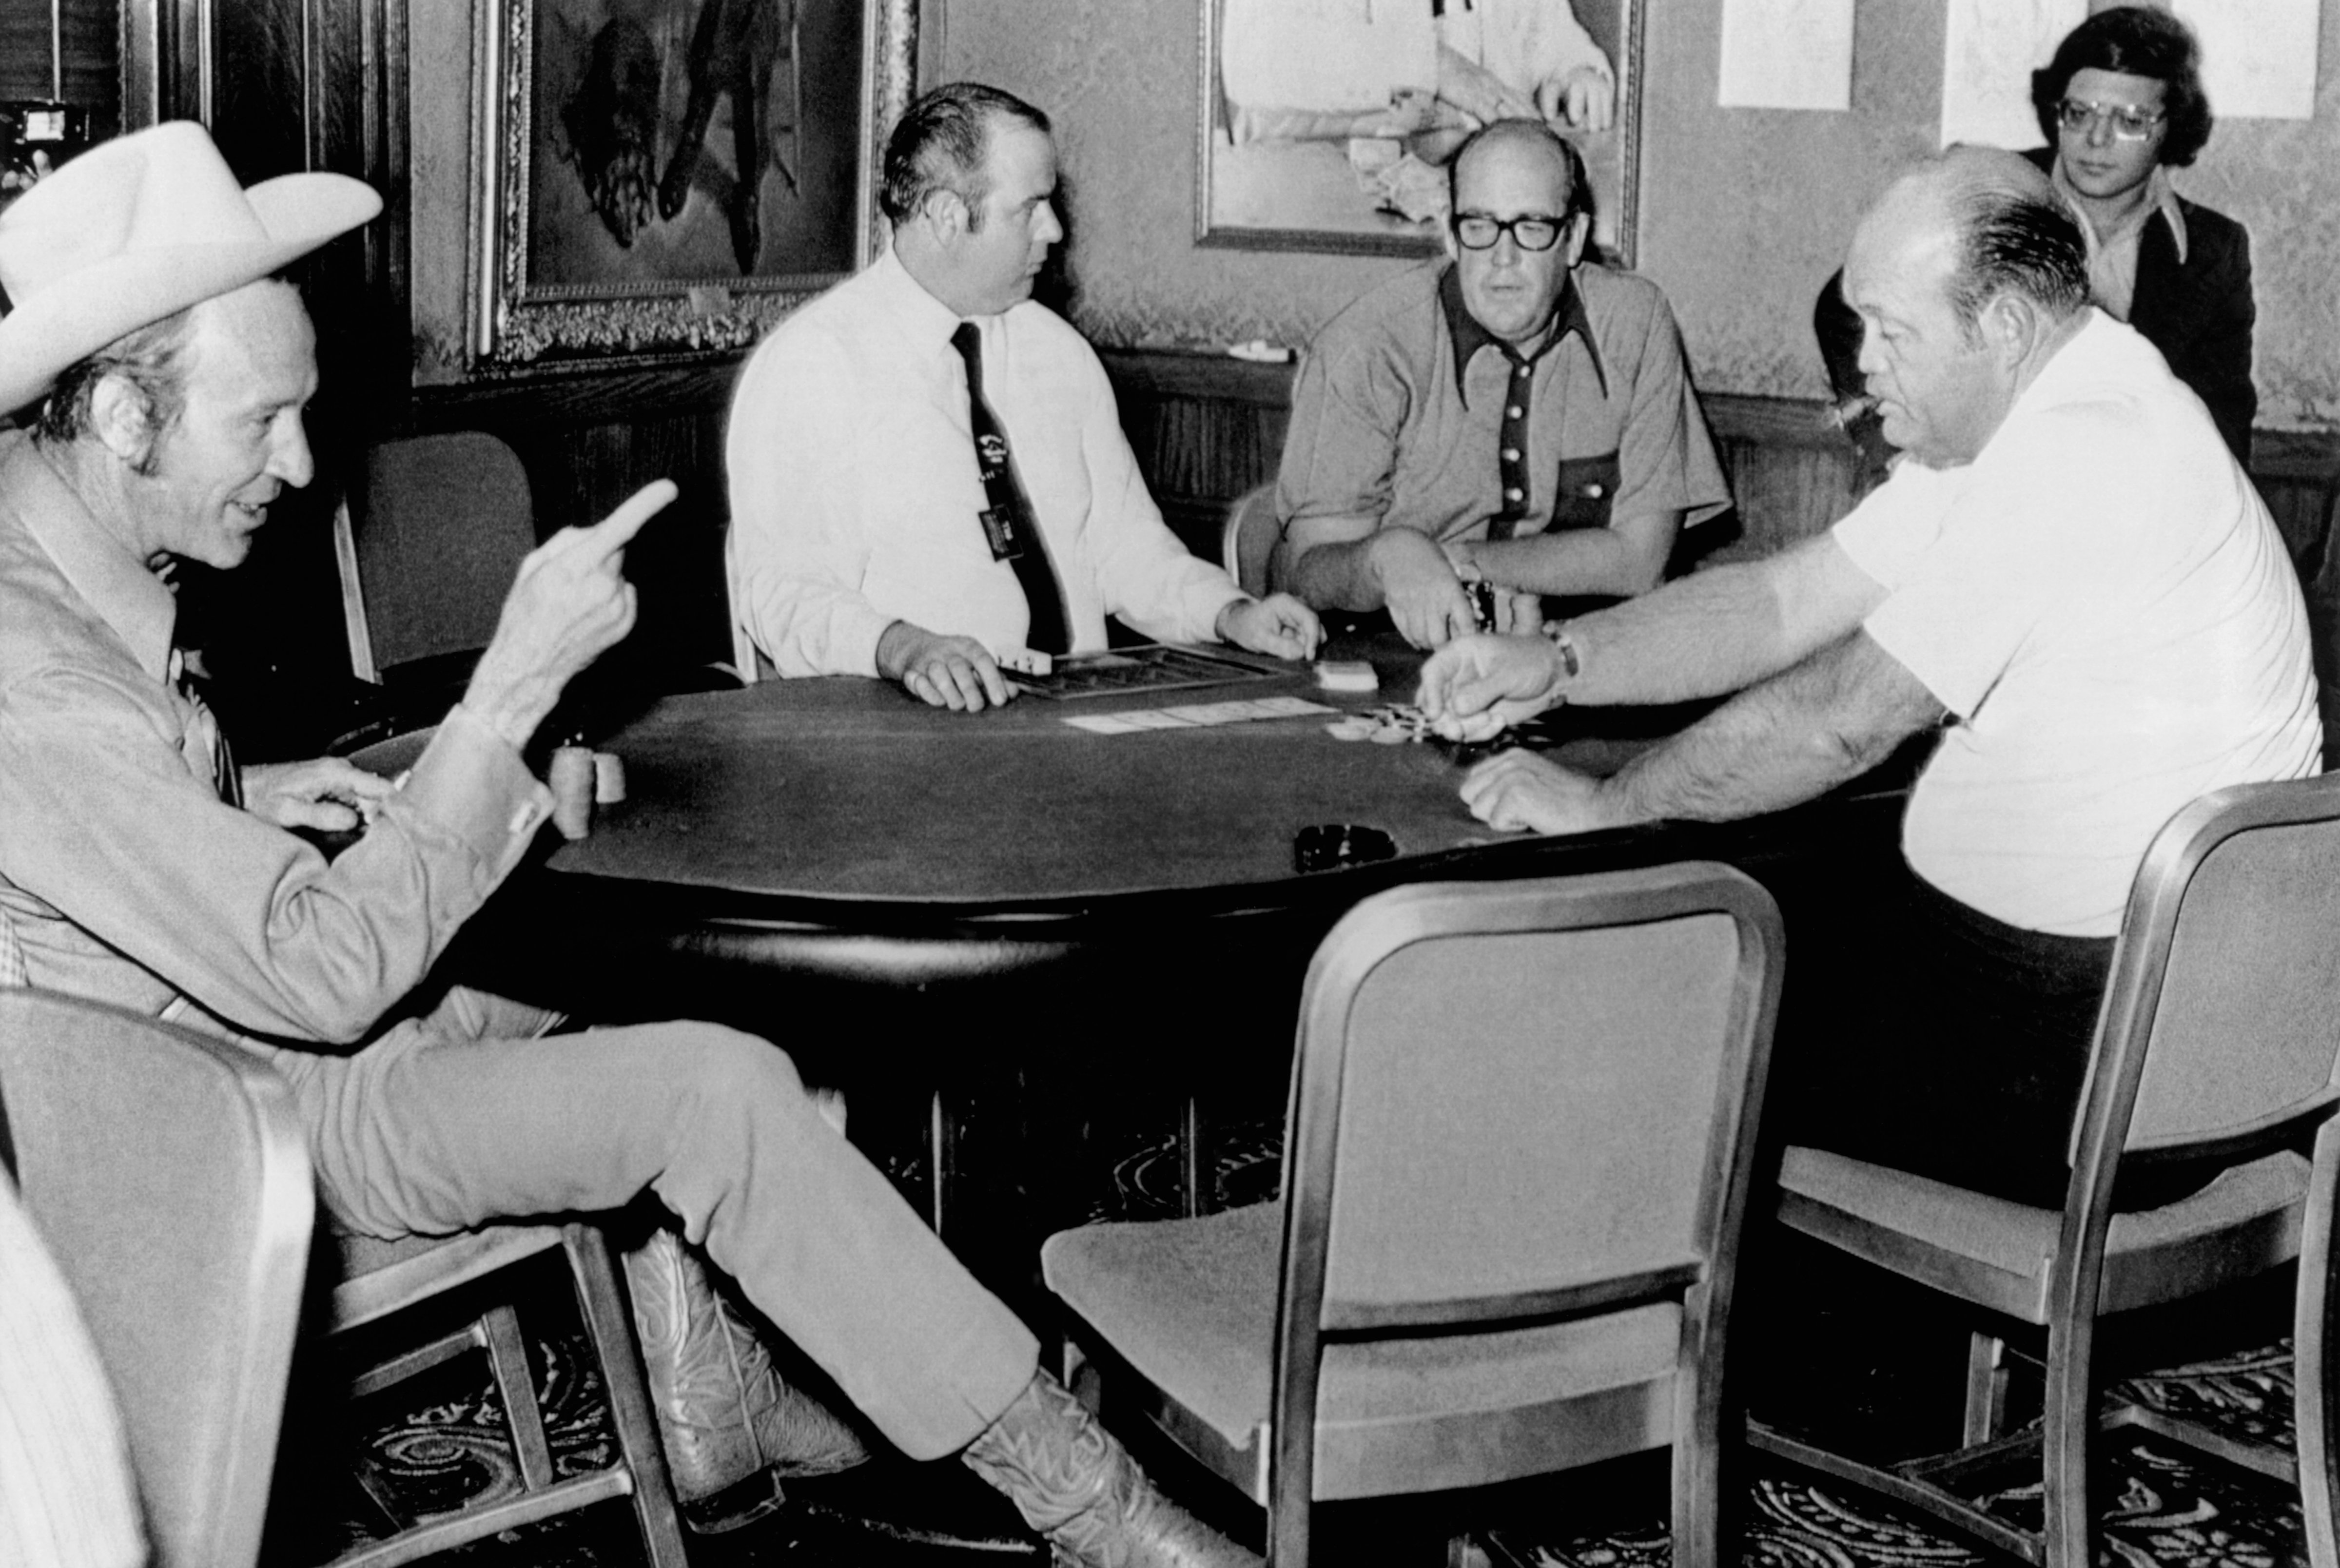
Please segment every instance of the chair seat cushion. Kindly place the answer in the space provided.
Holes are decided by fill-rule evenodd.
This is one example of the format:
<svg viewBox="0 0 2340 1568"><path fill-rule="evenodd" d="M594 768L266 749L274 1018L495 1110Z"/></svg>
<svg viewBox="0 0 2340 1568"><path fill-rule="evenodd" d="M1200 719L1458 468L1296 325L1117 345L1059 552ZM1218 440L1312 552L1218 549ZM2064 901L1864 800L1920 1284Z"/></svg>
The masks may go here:
<svg viewBox="0 0 2340 1568"><path fill-rule="evenodd" d="M1284 1216L1282 1203L1267 1203L1195 1219L1093 1226L1052 1236L1041 1250L1046 1284L1138 1372L1238 1448L1248 1448L1271 1411L1273 1347ZM1487 1333L1327 1345L1319 1390L1319 1454L1341 1447L1341 1435L1452 1416L1491 1415L1641 1385L1669 1384L1680 1354L1682 1319L1679 1304L1661 1303L1566 1322ZM1661 1415L1656 1430L1617 1448L1618 1453L1669 1440Z"/></svg>
<svg viewBox="0 0 2340 1568"><path fill-rule="evenodd" d="M2058 1243L2063 1212L2017 1204L1828 1151L1792 1146L1782 1159L1781 1220L1869 1260L1962 1298L2036 1323L2045 1323L2050 1266ZM2099 1311L2111 1312L2180 1298L2295 1257L2310 1165L2295 1152L2281 1151L2226 1170L2198 1192L2160 1208L2116 1215L2109 1226Z"/></svg>

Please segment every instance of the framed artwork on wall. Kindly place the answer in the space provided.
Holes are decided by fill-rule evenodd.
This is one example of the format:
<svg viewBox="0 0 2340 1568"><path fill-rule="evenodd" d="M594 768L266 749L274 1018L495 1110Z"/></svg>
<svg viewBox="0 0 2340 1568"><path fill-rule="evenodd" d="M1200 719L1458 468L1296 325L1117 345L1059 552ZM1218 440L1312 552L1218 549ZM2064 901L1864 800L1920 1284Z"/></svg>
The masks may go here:
<svg viewBox="0 0 2340 1568"><path fill-rule="evenodd" d="M479 5L467 307L470 371L484 377L706 355L749 347L770 322L873 257L880 222L873 198L884 134L912 96L917 0L485 0Z"/></svg>
<svg viewBox="0 0 2340 1568"><path fill-rule="evenodd" d="M1201 42L1195 235L1203 245L1421 255L1438 249L1447 212L1446 163L1467 133L1488 118L1542 116L1576 144L1588 167L1595 213L1594 244L1620 264L1631 264L1639 164L1642 0L1425 0L1407 5L1364 0L1199 0Z"/></svg>

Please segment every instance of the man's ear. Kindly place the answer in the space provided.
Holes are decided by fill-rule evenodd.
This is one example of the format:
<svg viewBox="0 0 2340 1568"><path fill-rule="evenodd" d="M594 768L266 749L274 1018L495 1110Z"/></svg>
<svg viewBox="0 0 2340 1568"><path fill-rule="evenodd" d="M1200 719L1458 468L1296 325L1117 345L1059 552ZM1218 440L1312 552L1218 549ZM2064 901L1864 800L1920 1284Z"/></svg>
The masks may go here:
<svg viewBox="0 0 2340 1568"><path fill-rule="evenodd" d="M1565 266L1572 271L1580 263L1589 242L1591 222L1591 213L1577 212L1568 219L1562 239Z"/></svg>
<svg viewBox="0 0 2340 1568"><path fill-rule="evenodd" d="M919 214L930 226L933 236L937 243L948 243L966 232L969 214L964 198L957 193L946 187L938 187L929 193Z"/></svg>
<svg viewBox="0 0 2340 1568"><path fill-rule="evenodd" d="M2046 327L2045 320L2031 301L2010 290L2001 292L1986 305L1980 322L1985 340L1996 358L2010 368L2028 358Z"/></svg>
<svg viewBox="0 0 2340 1568"><path fill-rule="evenodd" d="M145 393L124 375L109 374L101 377L91 392L90 425L108 451L128 466L135 468L145 463L154 439L153 405Z"/></svg>

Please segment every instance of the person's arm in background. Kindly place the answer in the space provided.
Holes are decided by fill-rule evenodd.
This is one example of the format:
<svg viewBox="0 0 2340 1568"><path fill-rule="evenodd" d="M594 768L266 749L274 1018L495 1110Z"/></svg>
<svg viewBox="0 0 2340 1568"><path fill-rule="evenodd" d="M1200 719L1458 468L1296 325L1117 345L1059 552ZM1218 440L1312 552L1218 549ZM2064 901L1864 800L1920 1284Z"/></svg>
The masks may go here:
<svg viewBox="0 0 2340 1568"><path fill-rule="evenodd" d="M1220 79L1234 122L1229 128L1236 142L1263 138L1272 124L1293 135L1298 114L1322 117L1313 134L1328 134L1332 123L1393 114L1408 121L1428 117L1438 82L1435 33L1427 5L1361 6L1347 0L1225 0L1218 35ZM1402 134L1393 129L1348 134Z"/></svg>
<svg viewBox="0 0 2340 1568"><path fill-rule="evenodd" d="M1280 464L1276 505L1284 532L1270 561L1270 582L1316 610L1388 610L1401 633L1416 647L1435 648L1474 626L1470 602L1443 549L1419 529L1386 524L1400 434L1413 392L1393 362L1364 346L1335 341L1305 355L1293 392L1293 414Z"/></svg>
<svg viewBox="0 0 2340 1568"><path fill-rule="evenodd" d="M1079 401L1086 412L1079 437L1090 483L1091 510L1083 536L1106 610L1150 639L1176 642L1224 641L1289 660L1313 656L1320 636L1316 618L1307 607L1281 593L1257 601L1234 583L1220 564L1198 560L1167 527L1145 482L1118 418L1116 400L1101 363L1083 348L1084 376L1094 383Z"/></svg>

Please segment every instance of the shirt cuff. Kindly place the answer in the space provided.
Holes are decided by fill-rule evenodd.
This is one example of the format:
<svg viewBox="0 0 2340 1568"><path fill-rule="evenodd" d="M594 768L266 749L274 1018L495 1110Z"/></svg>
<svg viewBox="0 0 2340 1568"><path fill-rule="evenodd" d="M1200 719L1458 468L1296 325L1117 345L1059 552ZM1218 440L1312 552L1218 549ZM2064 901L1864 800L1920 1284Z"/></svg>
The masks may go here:
<svg viewBox="0 0 2340 1568"><path fill-rule="evenodd" d="M520 754L491 727L459 705L441 722L432 739L399 793L405 805L460 839L486 869L490 884L501 879L519 861L552 810L552 793L530 772Z"/></svg>
<svg viewBox="0 0 2340 1568"><path fill-rule="evenodd" d="M844 673L877 677L879 673L877 663L878 645L885 631L901 617L887 613L866 603L840 604L835 612L823 673Z"/></svg>
<svg viewBox="0 0 2340 1568"><path fill-rule="evenodd" d="M1220 640L1217 627L1218 619L1227 606L1253 597L1230 581L1222 578L1218 581L1198 583L1187 591L1186 607L1193 625L1199 628L1185 640L1197 643Z"/></svg>

